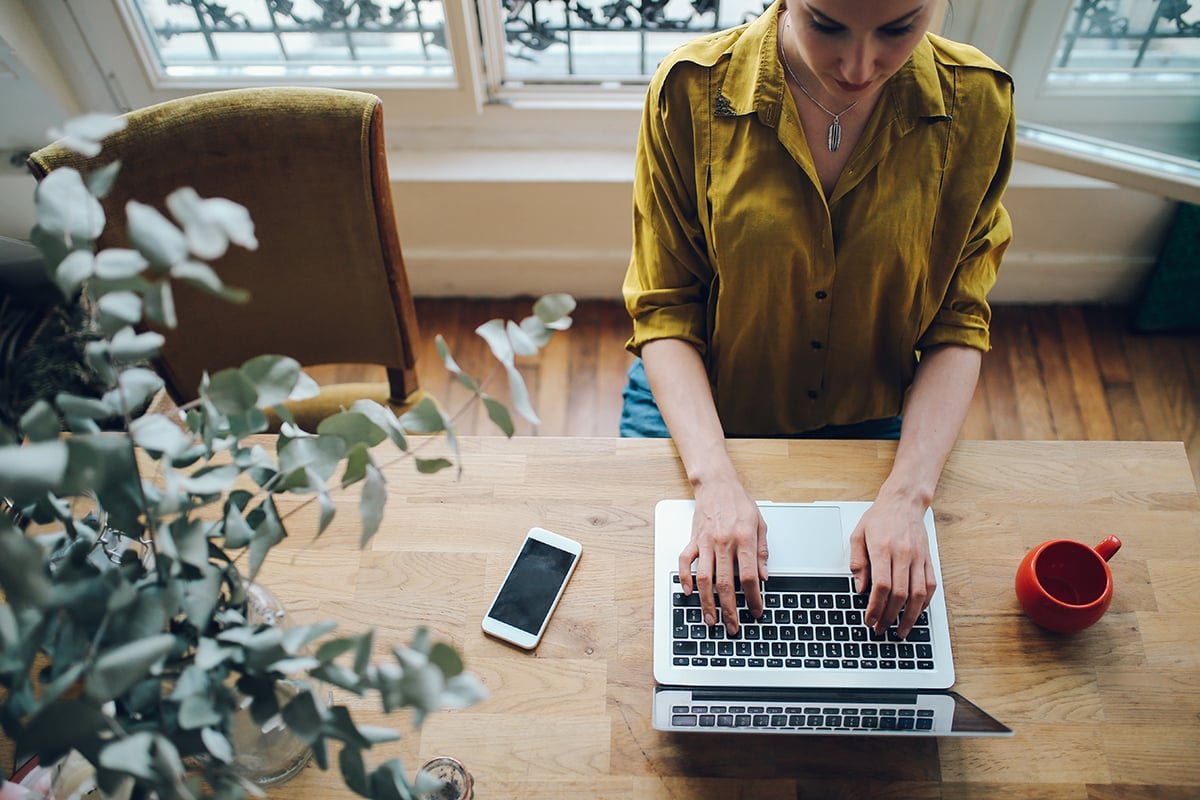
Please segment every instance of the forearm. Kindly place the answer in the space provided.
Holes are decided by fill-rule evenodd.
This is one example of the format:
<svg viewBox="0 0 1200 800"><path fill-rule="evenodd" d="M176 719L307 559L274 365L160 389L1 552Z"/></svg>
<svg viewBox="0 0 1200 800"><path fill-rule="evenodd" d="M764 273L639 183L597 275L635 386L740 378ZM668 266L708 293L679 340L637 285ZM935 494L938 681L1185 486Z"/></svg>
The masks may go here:
<svg viewBox="0 0 1200 800"><path fill-rule="evenodd" d="M944 465L957 439L974 393L978 379L982 353L974 348L957 345L944 345L924 352L918 367L904 409L901 436L893 468L880 491L881 495L894 494L926 507L930 504Z"/></svg>
<svg viewBox="0 0 1200 800"><path fill-rule="evenodd" d="M699 353L690 343L676 339L662 339L646 343L641 353L649 382L656 402L671 434L693 488L697 488L704 483L737 476L726 449L724 433L715 406L705 367Z"/></svg>

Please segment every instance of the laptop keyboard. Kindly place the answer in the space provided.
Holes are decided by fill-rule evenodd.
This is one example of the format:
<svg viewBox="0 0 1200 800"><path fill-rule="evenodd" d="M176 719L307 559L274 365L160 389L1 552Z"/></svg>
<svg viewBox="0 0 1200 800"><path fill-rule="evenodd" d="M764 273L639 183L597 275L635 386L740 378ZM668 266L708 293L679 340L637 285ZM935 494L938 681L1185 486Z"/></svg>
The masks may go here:
<svg viewBox="0 0 1200 800"><path fill-rule="evenodd" d="M759 619L752 618L739 585L736 596L740 627L738 633L729 636L722 622L722 610L717 606L718 625L708 626L702 620L699 594L683 595L677 573L672 575L672 654L674 666L752 669L911 671L934 670L935 664L928 610L923 611L909 635L901 641L894 623L882 634L877 634L862 622L868 596L855 593L849 576L772 576L763 587L764 613ZM862 714L822 714L861 721ZM743 712L753 720L755 713ZM796 716L781 710L786 717Z"/></svg>
<svg viewBox="0 0 1200 800"><path fill-rule="evenodd" d="M672 706L671 728L723 728L771 730L805 730L866 732L879 731L932 731L935 712L927 707L919 709L856 705L852 706L734 705L689 704Z"/></svg>

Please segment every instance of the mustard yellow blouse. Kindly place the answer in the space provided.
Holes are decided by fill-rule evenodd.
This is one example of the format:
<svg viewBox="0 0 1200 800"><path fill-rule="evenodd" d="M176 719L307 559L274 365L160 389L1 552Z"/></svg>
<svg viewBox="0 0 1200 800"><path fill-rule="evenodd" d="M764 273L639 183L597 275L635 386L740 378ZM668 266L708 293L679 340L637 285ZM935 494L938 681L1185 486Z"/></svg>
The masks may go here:
<svg viewBox="0 0 1200 800"><path fill-rule="evenodd" d="M626 346L636 354L647 341L675 337L696 345L707 365L716 405L727 435L778 435L899 414L921 349L950 342L988 350L990 311L986 298L1011 235L1010 218L1000 202L1013 161L1014 131L1011 80L1001 68L972 47L927 34L905 66L890 80L830 197L823 192L776 54L778 1L754 22L690 42L662 62L649 88L637 154L634 207L634 247L623 290L634 331Z"/></svg>

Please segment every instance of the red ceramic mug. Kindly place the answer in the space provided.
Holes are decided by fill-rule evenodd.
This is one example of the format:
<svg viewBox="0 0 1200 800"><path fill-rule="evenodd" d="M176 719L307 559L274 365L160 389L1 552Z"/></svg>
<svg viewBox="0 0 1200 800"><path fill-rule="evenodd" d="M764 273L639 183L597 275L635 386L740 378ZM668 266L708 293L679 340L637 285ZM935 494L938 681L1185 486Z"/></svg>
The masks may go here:
<svg viewBox="0 0 1200 800"><path fill-rule="evenodd" d="M1025 613L1037 624L1052 631L1067 633L1083 630L1098 621L1107 610L1111 602L1113 590L1112 574L1107 562L1121 548L1121 540L1115 536L1109 536L1094 548L1072 540L1053 540L1042 543L1026 554L1016 573L1015 587L1018 600Z"/></svg>

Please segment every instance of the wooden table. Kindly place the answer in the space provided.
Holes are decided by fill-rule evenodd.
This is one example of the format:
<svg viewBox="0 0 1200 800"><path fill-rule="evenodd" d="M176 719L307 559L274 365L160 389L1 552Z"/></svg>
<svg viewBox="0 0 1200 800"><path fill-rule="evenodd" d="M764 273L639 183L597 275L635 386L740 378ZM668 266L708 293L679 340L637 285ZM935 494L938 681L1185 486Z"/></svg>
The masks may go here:
<svg viewBox="0 0 1200 800"><path fill-rule="evenodd" d="M615 439L477 438L463 441L463 475L418 476L408 460L387 468L390 498L383 527L366 551L357 550L356 496L342 496L334 525L315 543L306 529L316 509L304 509L289 521L294 535L269 559L264 577L299 621L336 618L348 634L375 624L380 656L422 624L456 646L492 696L471 709L433 714L422 729L368 754L371 764L400 755L412 769L435 755L455 755L472 771L479 800L593 798L1125 798L1200 797L1200 500L1180 443L961 442L947 464L935 504L959 690L1016 730L1014 738L918 740L754 735L673 735L651 729L651 564L653 508L658 499L690 496L671 442ZM1093 544L1114 532L1125 544L1112 563L1116 589L1110 613L1094 627L1073 637L1045 633L1023 618L1013 594L1013 571L1028 548L1050 537L1071 537ZM893 461L893 443L745 440L730 444L734 459L752 494L775 500L870 499ZM585 546L582 561L538 650L530 654L483 636L479 622L526 530L536 524L578 539ZM270 794L274 798L351 797L336 773L310 769ZM382 717L370 702L342 695L364 722L408 728L404 716Z"/></svg>

